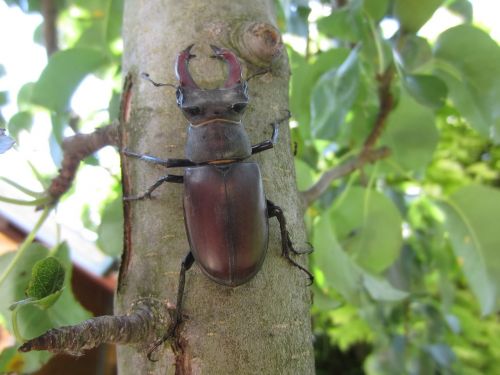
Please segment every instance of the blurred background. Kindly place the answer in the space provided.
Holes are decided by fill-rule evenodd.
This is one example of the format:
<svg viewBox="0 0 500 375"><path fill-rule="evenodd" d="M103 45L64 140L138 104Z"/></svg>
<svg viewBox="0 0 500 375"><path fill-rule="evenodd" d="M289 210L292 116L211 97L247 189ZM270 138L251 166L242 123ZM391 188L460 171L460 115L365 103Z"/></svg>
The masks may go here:
<svg viewBox="0 0 500 375"><path fill-rule="evenodd" d="M499 287L500 283L500 190L500 39L499 3L486 0L335 0L328 1L276 0L278 21L291 65L290 103L292 136L296 149L297 184L307 207L305 218L314 252L310 258L310 269L315 274L313 316L317 374L497 374L500 367ZM122 0L0 0L0 128L7 129L3 139L15 140L14 147L0 155L0 272L7 270L22 239L36 227L40 214L33 209L45 199L42 194L62 163L61 139L106 125L117 118L122 79L120 66L122 50L121 30ZM117 267L122 248L122 220L119 157L113 148L107 147L83 161L74 184L37 232L35 246L58 255L71 274L60 301L41 316L31 311L20 317L24 333L80 321L91 315L111 313ZM82 374L114 372L114 350L106 346L78 359L41 353L19 354L15 351L9 308L13 295L23 294L28 278L22 281L0 276L0 372L65 373L55 369L77 364ZM27 255L16 264L31 265L37 260Z"/></svg>

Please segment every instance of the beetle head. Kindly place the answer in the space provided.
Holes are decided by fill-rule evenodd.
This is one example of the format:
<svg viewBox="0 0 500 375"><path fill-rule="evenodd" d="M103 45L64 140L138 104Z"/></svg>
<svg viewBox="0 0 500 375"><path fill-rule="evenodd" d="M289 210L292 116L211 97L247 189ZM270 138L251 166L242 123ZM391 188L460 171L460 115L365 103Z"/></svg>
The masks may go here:
<svg viewBox="0 0 500 375"><path fill-rule="evenodd" d="M212 123L217 120L224 122L232 122L239 123L242 115L248 103L248 96L247 83L241 79L241 67L235 54L227 49L219 48L212 45L211 47L215 54L214 57L224 60L228 66L228 77L222 88L210 89L203 89L198 86L191 76L188 68L189 60L195 56L190 52L193 44L178 54L175 67L179 85L176 93L177 103L184 115L194 127Z"/></svg>

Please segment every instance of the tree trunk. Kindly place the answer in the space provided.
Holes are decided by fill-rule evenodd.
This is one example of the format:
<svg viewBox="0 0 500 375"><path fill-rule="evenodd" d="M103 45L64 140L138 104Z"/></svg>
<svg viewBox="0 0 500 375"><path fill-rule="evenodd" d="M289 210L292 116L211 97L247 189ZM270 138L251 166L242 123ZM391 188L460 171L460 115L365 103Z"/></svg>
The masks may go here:
<svg viewBox="0 0 500 375"><path fill-rule="evenodd" d="M163 345L156 354L158 362L150 362L142 351L126 346L118 348L120 374L301 374L314 374L311 325L309 312L311 293L306 275L281 256L280 235L277 219L270 219L270 237L267 257L260 272L250 282L235 288L221 286L208 279L195 264L187 273L184 306L185 319L181 331L180 347L173 353L168 344ZM190 64L192 75L201 87L217 87L226 76L224 64L210 57L209 43L231 49L239 56L247 76L268 63L280 45L279 35L274 30L275 19L272 0L245 0L184 1L162 0L136 1L130 0L125 3L124 20L124 74L132 73L133 81L130 118L123 126L122 141L127 150L154 155L161 158L184 158L186 121L176 106L175 91L169 87L158 88L139 78L140 72L148 72L154 80L176 84L173 67L176 54L194 42L193 52L198 55ZM127 202L125 209L125 248L114 314L125 314L138 299L149 296L175 304L180 265L189 248L183 221L182 184L165 184L155 191L153 200ZM295 248L307 248L304 225L295 183L295 175L288 128L282 123L278 143L275 148L252 157L260 164L267 198L283 208ZM253 78L249 83L250 104L242 120L253 144L269 139L271 131L270 123L284 116L287 110L289 68L285 52L273 63L273 72ZM167 171L141 161L124 158L123 163L124 195L133 195L142 192ZM295 260L304 264L305 257L297 256ZM183 174L178 168L173 174Z"/></svg>

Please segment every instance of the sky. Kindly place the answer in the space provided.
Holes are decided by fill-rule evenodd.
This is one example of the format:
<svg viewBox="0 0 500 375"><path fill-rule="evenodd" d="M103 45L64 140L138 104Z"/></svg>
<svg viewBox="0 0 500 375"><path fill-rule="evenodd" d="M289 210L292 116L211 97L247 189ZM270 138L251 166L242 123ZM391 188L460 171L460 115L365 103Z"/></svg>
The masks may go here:
<svg viewBox="0 0 500 375"><path fill-rule="evenodd" d="M9 7L0 0L0 64L4 65L8 74L0 79L0 91L9 90L11 103L1 109L3 115L7 120L18 111L15 101L18 91L24 83L37 80L47 61L45 50L42 46L33 43L33 32L42 21L41 15L27 15L16 7ZM91 203L91 213L94 220L99 220L98 209L98 202L107 196L110 185L114 182L113 173L119 174L118 156L114 150L107 148L100 152L100 159L106 169L87 166L80 168L76 194L59 205L55 220L81 233L87 240L94 240L96 235L83 227L79 213L85 203ZM31 160L41 172L47 174L55 174L57 169L51 158L48 143L50 121L47 113L43 111L37 114L32 132L23 134L15 150L2 155L0 159L0 175L11 178L32 189L41 189L37 184L26 161ZM71 105L75 112L82 118L86 118L107 107L111 93L111 85L91 75L83 81L72 100ZM497 18L500 13L500 0L473 0L475 22L488 31L494 39L500 40L500 23ZM441 31L459 23L458 19L445 10L439 10L420 32L422 36L432 39ZM95 122L83 125L82 132L91 132ZM104 120L105 113L101 111L103 115L98 115L97 121ZM385 26L389 30L391 26L389 21Z"/></svg>

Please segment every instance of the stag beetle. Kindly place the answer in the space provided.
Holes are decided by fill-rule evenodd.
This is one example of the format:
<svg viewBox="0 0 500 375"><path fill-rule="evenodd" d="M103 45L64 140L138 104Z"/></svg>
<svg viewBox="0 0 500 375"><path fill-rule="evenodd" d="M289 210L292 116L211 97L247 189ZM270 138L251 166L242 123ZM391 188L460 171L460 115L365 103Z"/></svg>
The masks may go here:
<svg viewBox="0 0 500 375"><path fill-rule="evenodd" d="M260 270L267 251L269 226L267 218L276 217L279 221L283 256L292 264L307 274L312 283L312 275L290 257L290 252L300 254L293 247L286 225L285 217L281 208L265 198L260 170L257 163L244 160L257 153L273 148L278 138L278 125L289 118L289 112L287 117L272 123L272 135L270 139L252 146L240 119L249 101L247 81L242 79L242 70L236 55L229 50L211 45L215 57L224 60L228 67L228 77L222 88L202 89L195 83L188 70L189 60L194 57L191 53L192 44L178 54L175 65L178 86L153 81L146 73L142 76L156 86L175 86L177 105L189 122L185 150L186 159L162 159L125 150L125 155L166 167L184 167L184 176L167 174L154 183L143 195L124 198L128 200L138 200L151 197L151 193L165 182L184 183L184 218L190 249L181 266L174 322L162 339L156 342L148 357L159 345L172 336L182 317L182 302L186 272L196 261L205 275L217 283L233 288L249 281Z"/></svg>

